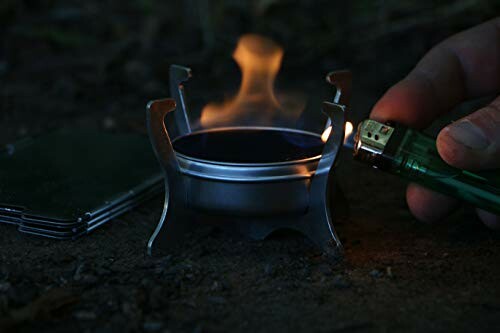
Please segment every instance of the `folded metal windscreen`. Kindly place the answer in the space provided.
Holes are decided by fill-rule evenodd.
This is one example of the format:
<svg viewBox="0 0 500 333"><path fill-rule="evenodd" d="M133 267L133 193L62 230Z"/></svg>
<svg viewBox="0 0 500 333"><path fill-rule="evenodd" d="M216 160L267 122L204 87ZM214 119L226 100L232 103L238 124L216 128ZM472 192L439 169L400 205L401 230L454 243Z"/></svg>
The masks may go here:
<svg viewBox="0 0 500 333"><path fill-rule="evenodd" d="M23 140L7 146L0 153L0 223L16 224L21 232L62 239L71 239L87 233L106 222L160 193L163 189L163 178L147 137L136 134L119 134L93 130L62 130L48 134Z"/></svg>

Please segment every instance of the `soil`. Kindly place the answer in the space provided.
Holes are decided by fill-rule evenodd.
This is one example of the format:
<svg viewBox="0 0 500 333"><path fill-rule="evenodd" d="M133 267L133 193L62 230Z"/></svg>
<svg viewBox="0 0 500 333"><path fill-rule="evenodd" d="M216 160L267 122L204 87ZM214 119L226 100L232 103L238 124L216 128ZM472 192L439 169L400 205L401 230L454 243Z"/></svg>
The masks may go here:
<svg viewBox="0 0 500 333"><path fill-rule="evenodd" d="M500 290L499 277L500 235L487 229L472 217L461 212L441 225L433 226L416 223L408 212L403 199L404 185L396 179L365 168L346 159L339 170L339 177L350 203L350 218L335 225L346 249L343 262L332 263L299 234L281 233L262 241L241 240L211 227L195 229L176 254L153 258L146 255L146 243L161 213L162 199L158 198L117 219L89 235L74 241L53 241L22 235L12 226L1 226L0 309L3 314L0 326L3 330L66 332L91 331L211 332L228 331L316 331L320 332L457 331L492 330L500 326Z"/></svg>
<svg viewBox="0 0 500 333"><path fill-rule="evenodd" d="M334 223L345 249L344 260L333 263L301 235L283 232L262 241L240 239L208 226L196 228L174 254L150 258L146 253L146 244L161 214L163 198L159 197L112 221L88 235L73 241L57 241L20 234L12 225L0 225L0 332L7 332L253 332L309 331L320 332L465 331L491 331L500 329L500 235L488 229L477 220L471 208L465 207L437 225L420 224L410 214L404 200L405 182L353 162L345 151L336 174L349 202L349 217ZM210 33L194 40L186 37L193 31L185 24L186 34L178 37L169 21L177 17L162 6L156 11L139 12L120 2L88 2L84 7L69 1L67 6L7 1L0 15L10 19L0 26L6 37L0 56L2 143L61 127L96 127L104 130L144 132L144 106L149 99L167 96L167 64L174 60L197 65L202 73L217 71L218 67L207 61L206 53L192 55L201 39L210 39ZM472 12L448 11L447 20L425 19L417 7L391 15L388 8L371 15L351 13L352 20L369 26L368 17L391 18L410 17L408 26L400 20L392 29L368 31L365 41L358 39L343 48L326 49L316 54L301 52L301 61L289 65L299 70L312 63L319 72L346 65L355 72L352 112L363 118L383 91L406 73L422 54L438 39L491 17L494 11L484 3ZM315 36L314 43L320 48L329 39L316 30L315 22L302 19L306 0L296 10L287 8L298 16L283 16L297 21L295 29ZM233 30L224 28L232 24L252 24L233 13L221 26L229 33L238 34L249 27ZM261 27L282 27L284 35L301 45L308 45L309 39L287 35L283 24L265 24ZM154 6L148 1L136 1L143 6ZM273 9L265 18L273 23ZM338 57L325 57L332 52L338 52ZM57 30L61 25L71 30Z"/></svg>

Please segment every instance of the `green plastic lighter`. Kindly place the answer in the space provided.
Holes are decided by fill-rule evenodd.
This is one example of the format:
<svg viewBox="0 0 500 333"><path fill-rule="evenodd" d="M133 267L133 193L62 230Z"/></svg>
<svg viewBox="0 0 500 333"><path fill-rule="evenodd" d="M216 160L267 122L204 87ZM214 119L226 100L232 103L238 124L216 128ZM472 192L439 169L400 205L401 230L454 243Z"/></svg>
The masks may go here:
<svg viewBox="0 0 500 333"><path fill-rule="evenodd" d="M385 124L372 120L364 120L359 126L355 137L354 158L377 168L403 177L411 181L434 190L457 198L496 214L500 214L500 169L477 172L473 172L452 167L442 160L438 153L434 139L418 131L399 125Z"/></svg>

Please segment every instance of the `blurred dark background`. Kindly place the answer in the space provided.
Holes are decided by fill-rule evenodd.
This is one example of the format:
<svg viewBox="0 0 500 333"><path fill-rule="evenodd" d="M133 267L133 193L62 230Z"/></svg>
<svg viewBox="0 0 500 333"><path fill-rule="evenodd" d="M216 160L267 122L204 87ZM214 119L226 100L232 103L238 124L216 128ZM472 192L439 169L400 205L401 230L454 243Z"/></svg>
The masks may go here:
<svg viewBox="0 0 500 333"><path fill-rule="evenodd" d="M285 47L283 70L289 74L287 81L297 87L310 87L312 82L323 82L324 75L332 69L350 68L354 73L353 112L366 115L377 98L392 84L403 77L426 51L447 36L490 19L500 12L500 1L461 0L457 1L395 1L308 1L264 0L254 1L206 0L170 1L137 0L132 1L31 1L3 0L0 5L0 97L1 143L60 127L86 126L138 130L143 130L144 106L149 99L168 96L168 66L173 62L193 67L198 89L189 97L196 98L211 91L222 91L239 80L233 75L226 75L232 49L241 33L256 32L272 38Z"/></svg>

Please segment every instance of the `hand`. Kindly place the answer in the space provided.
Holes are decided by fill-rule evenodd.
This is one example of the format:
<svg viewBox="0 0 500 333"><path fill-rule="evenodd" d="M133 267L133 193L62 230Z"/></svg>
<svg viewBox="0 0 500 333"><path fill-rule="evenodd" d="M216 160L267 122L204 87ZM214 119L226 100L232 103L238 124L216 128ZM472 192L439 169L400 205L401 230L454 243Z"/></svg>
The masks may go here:
<svg viewBox="0 0 500 333"><path fill-rule="evenodd" d="M426 54L407 77L388 90L371 111L371 117L379 121L391 120L417 128L427 127L434 119L451 110L466 99L498 94L500 90L500 17L455 35L439 44ZM491 104L443 128L437 138L437 148L443 160L453 166L464 169L476 170L495 169L500 168L500 95ZM411 183L406 194L408 204L411 211L419 220L434 222L444 217L458 206L458 201ZM485 224L491 228L500 229L500 217L478 209L478 214Z"/></svg>

